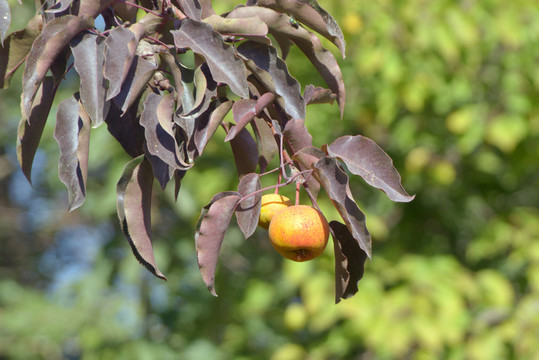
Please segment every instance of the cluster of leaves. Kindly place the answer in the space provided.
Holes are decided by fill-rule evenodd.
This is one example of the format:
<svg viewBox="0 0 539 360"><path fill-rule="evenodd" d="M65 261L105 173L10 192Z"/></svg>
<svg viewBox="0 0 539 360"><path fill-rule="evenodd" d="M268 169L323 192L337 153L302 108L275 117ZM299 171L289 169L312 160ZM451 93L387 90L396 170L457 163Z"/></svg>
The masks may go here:
<svg viewBox="0 0 539 360"><path fill-rule="evenodd" d="M226 133L225 141L231 145L240 181L237 191L218 192L202 210L195 237L198 263L205 283L215 296L214 277L222 240L234 214L246 239L255 231L260 209L260 176L277 170L286 181L274 187L296 183L301 185L315 207L319 190L323 188L345 222L330 222L335 254L336 301L356 294L366 258L371 256L371 240L365 224L365 217L353 198L343 163L351 174L361 176L368 184L385 192L391 200L405 202L413 199L401 186L400 177L388 155L371 140L360 135L342 137L317 149L305 124L306 105L337 102L342 116L345 100L343 76L334 55L323 47L315 32L333 42L344 57L345 44L342 32L333 18L314 1L294 0L251 0L227 13L217 16L208 0L140 0L132 2L105 0L50 0L42 3L38 13L23 29L6 36L9 20L1 24L0 85L6 88L15 70L25 63L17 153L24 174L30 181L32 164L56 91L66 74L73 68L80 78L80 90L58 104L54 136L60 147L59 176L68 189L70 211L79 207L85 200L91 129L106 123L109 131L133 159L126 164L117 187L117 209L121 225L136 258L157 277L165 278L156 265L151 238L151 198L154 178L164 188L173 179L177 198L183 176L193 165L220 126ZM290 48L295 45L308 59L329 87L302 86L288 71L285 61ZM0 10L10 16L6 0L0 0ZM277 168L267 170L274 156L279 158ZM101 31L94 24L98 15L105 23ZM231 111L233 123L225 118Z"/></svg>

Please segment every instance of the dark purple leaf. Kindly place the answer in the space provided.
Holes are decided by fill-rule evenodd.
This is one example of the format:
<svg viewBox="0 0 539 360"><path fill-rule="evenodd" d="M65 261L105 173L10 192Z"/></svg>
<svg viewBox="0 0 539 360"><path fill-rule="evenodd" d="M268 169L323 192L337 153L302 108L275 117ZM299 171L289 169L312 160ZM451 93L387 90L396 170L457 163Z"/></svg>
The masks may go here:
<svg viewBox="0 0 539 360"><path fill-rule="evenodd" d="M124 27L117 27L111 30L105 42L106 48L105 55L104 76L110 82L107 94L107 101L118 95L127 76L134 58L138 42L133 32Z"/></svg>
<svg viewBox="0 0 539 360"><path fill-rule="evenodd" d="M144 103L144 108L140 120L140 124L145 128L146 149L145 153L152 166L155 176L163 189L172 177L175 171L180 169L184 170L190 168L191 165L184 163L177 145L174 132L172 128L173 124L172 120L174 112L175 101L173 93L163 96L153 93L149 93Z"/></svg>
<svg viewBox="0 0 539 360"><path fill-rule="evenodd" d="M225 138L225 141L229 141L235 136L237 132L242 130L245 126L267 106L272 103L275 97L272 93L266 93L260 97L256 100L248 99L241 99L235 102L232 108L233 114L233 118L237 125L231 127L228 134Z"/></svg>
<svg viewBox="0 0 539 360"><path fill-rule="evenodd" d="M232 149L239 178L241 179L244 175L255 172L258 161L258 156L257 145L249 132L245 128L238 133L230 142Z"/></svg>
<svg viewBox="0 0 539 360"><path fill-rule="evenodd" d="M202 9L201 5L198 0L178 0L178 4L179 4L181 9L186 16L194 20L201 21Z"/></svg>
<svg viewBox="0 0 539 360"><path fill-rule="evenodd" d="M78 16L89 16L95 18L114 1L112 0L81 0L80 2Z"/></svg>
<svg viewBox="0 0 539 360"><path fill-rule="evenodd" d="M46 13L50 13L55 14L60 13L68 9L71 5L73 1L74 0L58 0L53 6L49 7L46 11Z"/></svg>
<svg viewBox="0 0 539 360"><path fill-rule="evenodd" d="M26 61L25 69L23 75L23 92L21 98L21 106L23 117L28 117L30 113L33 101L37 91L44 77L55 61L57 57L63 50L70 40L83 30L93 27L94 23L92 18L88 16L78 16L66 15L61 17L53 19L43 27L42 33L36 38Z"/></svg>
<svg viewBox="0 0 539 360"><path fill-rule="evenodd" d="M314 175L320 183L343 219L347 227L361 248L370 258L372 254L371 246L372 247L370 235L366 227L365 216L356 203L350 191L348 175L339 167L336 159L328 157L322 157L314 166L315 171Z"/></svg>
<svg viewBox="0 0 539 360"><path fill-rule="evenodd" d="M128 75L123 84L120 93L112 101L125 113L126 111L135 101L145 89L157 69L157 65L152 61L147 60L137 55L136 55L132 62L130 72L129 70Z"/></svg>
<svg viewBox="0 0 539 360"><path fill-rule="evenodd" d="M306 147L312 146L312 137L306 128L304 119L290 119L286 124L283 133L286 139L287 144L286 145L290 147L292 155L294 154L302 149Z"/></svg>
<svg viewBox="0 0 539 360"><path fill-rule="evenodd" d="M277 56L277 52L275 48L264 44L252 41L246 41L238 46L237 50L245 59L252 60L255 66L249 61L247 63L248 68L259 81L271 92L281 97L285 102L281 105L286 112L293 118L305 118L305 102L301 93L301 88L298 82L289 73L285 62ZM277 101L284 102L278 99Z"/></svg>
<svg viewBox="0 0 539 360"><path fill-rule="evenodd" d="M241 194L242 198L248 197L237 205L236 212L237 222L246 239L250 237L257 228L260 214L262 193L260 192L250 196L248 196L260 190L261 186L258 173L251 173L243 176L240 180L238 187L238 192Z"/></svg>
<svg viewBox="0 0 539 360"><path fill-rule="evenodd" d="M315 67L329 87L336 94L342 118L344 109L345 97L345 89L341 70L334 56L326 49L322 45L319 39L314 34L299 26L295 27L291 25L291 18L287 15L268 8L253 6L247 6L245 7L237 7L227 15L227 18L242 18L255 16L259 16L263 22L267 25L271 34L288 38L295 43L311 62Z"/></svg>
<svg viewBox="0 0 539 360"><path fill-rule="evenodd" d="M167 279L160 271L157 266L155 261L151 236L151 200L153 177L151 166L144 156L139 156L126 164L117 186L117 211L121 227L131 246L133 253L137 260L156 276L165 280Z"/></svg>
<svg viewBox="0 0 539 360"><path fill-rule="evenodd" d="M218 128L224 118L233 106L233 101L227 101L216 106L216 103L212 103L208 111L197 119L196 128L194 134L191 139L189 145L189 155L191 159L195 159L202 154L202 152L213 135Z"/></svg>
<svg viewBox="0 0 539 360"><path fill-rule="evenodd" d="M31 171L33 162L43 131L56 92L56 88L52 77L45 77L33 103L29 119L22 118L19 124L17 142L17 157L23 173L31 184Z"/></svg>
<svg viewBox="0 0 539 360"><path fill-rule="evenodd" d="M235 192L222 192L215 195L210 202L210 203L203 207L197 223L195 237L196 249L199 268L204 282L212 294L212 295L217 296L215 289L215 274L220 248L236 206L241 197L239 193Z"/></svg>
<svg viewBox="0 0 539 360"><path fill-rule="evenodd" d="M174 174L175 185L174 194L175 201L177 201L179 194L179 193L181 186L181 181L185 175L186 174L186 170L176 170Z"/></svg>
<svg viewBox="0 0 539 360"><path fill-rule="evenodd" d="M122 115L122 110L117 107L112 101L105 121L108 127L108 131L114 136L127 153L129 155L134 158L144 153L144 129L140 124L137 115L137 103L130 107L126 113Z"/></svg>
<svg viewBox="0 0 539 360"><path fill-rule="evenodd" d="M80 34L74 39L70 43L74 59L74 66L80 77L80 99L91 120L94 127L99 126L104 120L109 109L110 103L105 101L106 85L106 81L103 74L105 45L103 38L91 33L86 32Z"/></svg>
<svg viewBox="0 0 539 360"><path fill-rule="evenodd" d="M9 5L7 1L5 0L0 0L0 20L1 18L0 25L0 43L3 47L6 36L6 35L9 29L9 27L11 23L11 13Z"/></svg>
<svg viewBox="0 0 539 360"><path fill-rule="evenodd" d="M415 196L408 195L401 184L401 178L398 172L393 165L392 159L372 140L360 135L355 136L344 136L337 139L326 148L328 155L342 160L346 165L351 173L361 176L368 184L385 192L391 200L398 202L410 202Z"/></svg>
<svg viewBox="0 0 539 360"><path fill-rule="evenodd" d="M37 15L29 21L25 29L11 33L5 40L0 48L0 88L6 88L9 84L11 78L17 67L21 65L22 60L27 56L31 49L33 42L41 32L42 22L42 16Z"/></svg>
<svg viewBox="0 0 539 360"><path fill-rule="evenodd" d="M248 86L246 79L247 72L244 64L235 54L234 48L224 42L221 35L213 30L211 25L201 22L189 19L184 19L181 23L180 29L176 31L171 31L174 37L175 46L178 48L190 48L196 53L202 55L207 62L214 80L228 84L233 92L243 98L249 98Z"/></svg>
<svg viewBox="0 0 539 360"><path fill-rule="evenodd" d="M279 151L279 147L271 130L268 124L262 119L255 117L253 122L251 122L256 139L257 148L259 156L258 161L260 172L264 172L267 167L271 161Z"/></svg>
<svg viewBox="0 0 539 360"><path fill-rule="evenodd" d="M345 299L350 297L357 293L358 289L357 285L363 276L364 272L364 265L367 258L366 254L361 248L350 232L347 226L337 221L331 221L329 225L334 241L335 263L335 275L336 291L335 302L338 303L341 299Z"/></svg>
<svg viewBox="0 0 539 360"><path fill-rule="evenodd" d="M85 199L85 188L87 180L89 148L90 132L90 120L88 115L80 104L77 94L74 96L62 101L58 106L54 136L60 148L60 157L58 162L59 178L67 186L69 197L69 211L73 210L81 206Z"/></svg>
<svg viewBox="0 0 539 360"><path fill-rule="evenodd" d="M304 94L304 98L307 104L307 105L312 104L322 104L326 103L331 104L336 100L336 96L331 90L319 87L316 87L310 84L305 87Z"/></svg>
<svg viewBox="0 0 539 360"><path fill-rule="evenodd" d="M342 31L337 23L329 13L321 7L316 0L258 0L255 4L262 6L267 7L292 16L298 21L306 25L318 33L322 35L334 43L339 49L343 57L345 56L345 41Z"/></svg>

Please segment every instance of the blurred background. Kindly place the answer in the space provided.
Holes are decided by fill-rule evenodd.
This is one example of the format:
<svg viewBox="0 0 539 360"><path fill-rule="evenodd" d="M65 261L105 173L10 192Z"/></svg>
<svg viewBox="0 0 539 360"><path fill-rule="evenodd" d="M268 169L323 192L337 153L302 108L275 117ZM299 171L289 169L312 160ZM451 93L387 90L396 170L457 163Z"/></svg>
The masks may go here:
<svg viewBox="0 0 539 360"><path fill-rule="evenodd" d="M389 153L401 174L405 188L417 197L409 204L396 204L358 178L352 180L353 194L365 213L373 241L373 255L355 297L334 305L334 269L332 245L318 260L306 263L286 262L272 248L262 229L246 241L235 224L227 231L217 272L217 299L211 296L200 278L194 247L194 228L201 209L217 191L234 190L238 184L232 154L219 133L195 167L186 174L177 204L170 186L163 192L155 186L153 224L156 259L168 282L153 277L137 262L120 230L115 212L115 187L127 157L103 125L92 132L87 200L79 210L67 213L67 192L57 176L58 147L53 138L54 108L33 167L33 186L29 185L18 167L15 151L22 69L17 72L10 89L0 92L0 359L265 359L278 360L315 359L539 359L539 2L532 0L407 0L319 1L341 24L347 43L347 59L339 59L336 48L325 42L341 63L347 89L345 116L341 122L337 106L317 105L308 108L306 123L318 147L340 136L361 134L370 137ZM299 51L291 51L288 70L303 84L324 84ZM32 4L22 5L10 0L14 15L11 31L21 29L34 12ZM56 104L71 94L79 79L69 76L56 97ZM338 217L325 196L320 196L324 212L330 220ZM230 9L231 1L213 1L218 13Z"/></svg>

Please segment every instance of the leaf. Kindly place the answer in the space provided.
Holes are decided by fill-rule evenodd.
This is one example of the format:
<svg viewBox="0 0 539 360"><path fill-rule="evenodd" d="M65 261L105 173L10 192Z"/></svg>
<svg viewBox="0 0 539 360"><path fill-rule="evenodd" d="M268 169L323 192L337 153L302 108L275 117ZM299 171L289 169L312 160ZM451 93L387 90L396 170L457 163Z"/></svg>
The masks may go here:
<svg viewBox="0 0 539 360"><path fill-rule="evenodd" d="M81 206L85 199L88 167L89 146L90 134L90 120L83 107L81 108L77 93L75 95L61 102L58 107L54 137L58 143L60 150L60 157L58 163L59 178L67 186L69 197L69 212Z"/></svg>
<svg viewBox="0 0 539 360"><path fill-rule="evenodd" d="M140 156L128 162L124 168L120 179L117 185L117 211L122 229L129 242L132 249L133 253L137 260L156 276L165 280L167 279L160 271L155 262L151 237L151 200L153 177L151 166L144 156Z"/></svg>
<svg viewBox="0 0 539 360"><path fill-rule="evenodd" d="M236 206L241 197L239 193L235 192L222 192L215 195L210 202L210 203L203 207L196 226L195 240L198 263L203 280L213 296L217 296L215 289L215 274L220 248Z"/></svg>
<svg viewBox="0 0 539 360"><path fill-rule="evenodd" d="M291 150L291 153L294 154L299 151L306 147L312 146L312 137L306 128L304 119L290 119L286 124L283 131L288 146Z"/></svg>
<svg viewBox="0 0 539 360"><path fill-rule="evenodd" d="M24 29L11 33L5 40L2 47L0 47L0 88L6 88L9 84L12 76L15 71L21 64L30 51L33 43L37 36L41 34L42 23L42 19L40 15L37 15L32 18Z"/></svg>
<svg viewBox="0 0 539 360"><path fill-rule="evenodd" d="M248 197L237 205L236 212L237 222L246 239L250 237L255 231L258 225L261 207L261 201L262 194L261 192L251 195L252 194L261 189L259 175L255 173L250 173L243 176L240 180L238 187L238 192L241 194L242 198Z"/></svg>
<svg viewBox="0 0 539 360"><path fill-rule="evenodd" d="M92 33L85 32L80 34L70 42L71 49L74 59L74 66L80 77L80 99L95 128L103 122L110 107L110 103L105 101L106 89L107 84L103 74L104 64L104 56L105 44L102 38Z"/></svg>
<svg viewBox="0 0 539 360"><path fill-rule="evenodd" d="M5 39L11 23L11 13L9 5L7 1L5 0L0 0L0 20L1 18L0 25L0 43L3 47L4 45L4 41Z"/></svg>
<svg viewBox="0 0 539 360"><path fill-rule="evenodd" d="M336 98L336 96L331 90L319 87L316 87L310 84L305 87L303 95L307 105L312 104L325 104L323 103L333 104Z"/></svg>
<svg viewBox="0 0 539 360"><path fill-rule="evenodd" d="M271 93L266 93L260 97L256 100L250 99L241 99L235 102L232 108L233 114L233 118L237 125L231 127L226 137L225 136L225 141L229 141L235 136L237 132L242 130L245 126L267 106L271 104L276 97Z"/></svg>
<svg viewBox="0 0 539 360"><path fill-rule="evenodd" d="M267 123L262 119L255 117L253 122L251 122L254 132L256 139L257 148L259 156L258 161L260 172L264 172L267 167L271 161L279 151L279 147L271 130Z"/></svg>
<svg viewBox="0 0 539 360"><path fill-rule="evenodd" d="M202 9L201 5L198 0L178 0L178 4L179 4L182 11L186 16L194 20L201 21Z"/></svg>
<svg viewBox="0 0 539 360"><path fill-rule="evenodd" d="M144 135L144 129L140 124L137 115L138 99L135 104L129 108L125 114L112 102L111 103L109 111L105 120L107 124L108 130L116 139L124 149L128 155L134 158L144 153L144 149L143 145L145 140Z"/></svg>
<svg viewBox="0 0 539 360"><path fill-rule="evenodd" d="M21 98L21 106L23 117L29 116L33 100L40 85L44 77L55 61L57 57L63 50L70 40L83 30L93 27L94 23L93 18L88 16L80 16L67 15L53 19L43 27L42 33L36 38L26 61L25 69L23 75L23 90Z"/></svg>
<svg viewBox="0 0 539 360"><path fill-rule="evenodd" d="M233 106L233 101L226 101L220 104L213 102L208 110L202 116L198 117L196 124L196 128L192 137L188 145L189 156L193 160L200 156L209 141L218 128L224 118Z"/></svg>
<svg viewBox="0 0 539 360"><path fill-rule="evenodd" d="M138 42L133 32L123 27L116 27L109 32L109 35L105 41L106 48L105 53L104 76L110 82L107 94L107 101L118 95L127 76L134 58Z"/></svg>
<svg viewBox="0 0 539 360"><path fill-rule="evenodd" d="M331 221L329 224L334 241L335 263L335 275L336 287L335 302L339 303L341 298L345 299L350 297L357 293L358 289L358 283L364 275L364 266L367 256L349 230L347 226L337 221Z"/></svg>
<svg viewBox="0 0 539 360"><path fill-rule="evenodd" d="M319 149L311 146L304 147L293 155L292 158L296 166L300 171L311 170L315 164L319 161L319 159L326 155L324 152ZM320 190L320 183L312 176L304 175L306 176L302 176L306 179L306 185L310 192L312 196L316 199Z"/></svg>
<svg viewBox="0 0 539 360"><path fill-rule="evenodd" d="M297 80L290 75L285 62L278 57L277 52L275 48L261 43L248 40L240 44L237 48L238 53L242 55L245 59L252 60L256 68L252 66L252 62L246 62L249 69L258 80L271 92L283 98L285 104L281 104L284 110L293 118L305 118L305 102L301 93L301 87Z"/></svg>
<svg viewBox="0 0 539 360"><path fill-rule="evenodd" d="M212 15L204 19L204 21L212 26L214 30L222 34L236 35L256 37L263 37L265 38L268 32L268 26L257 17L237 19L227 19L218 15ZM252 40L257 41L253 38Z"/></svg>
<svg viewBox="0 0 539 360"><path fill-rule="evenodd" d="M315 31L328 39L338 47L344 59L345 56L345 41L342 31L337 23L329 13L321 7L316 0L258 0L255 4L270 8L290 15L296 20L306 25Z"/></svg>
<svg viewBox="0 0 539 360"><path fill-rule="evenodd" d="M68 9L71 5L73 1L74 0L58 0L54 5L50 7L45 11L46 13L57 14L62 12Z"/></svg>
<svg viewBox="0 0 539 360"><path fill-rule="evenodd" d="M17 157L23 173L31 184L31 171L33 162L52 104L56 91L53 78L49 76L44 78L36 96L30 115L30 119L21 118L18 129L17 146Z"/></svg>
<svg viewBox="0 0 539 360"><path fill-rule="evenodd" d="M259 16L263 22L267 25L271 34L275 36L286 37L296 44L312 63L320 74L328 86L336 94L342 118L344 109L345 97L345 92L344 83L341 70L334 56L326 49L322 45L319 39L312 33L301 27L295 27L291 25L291 17L271 9L254 6L236 7L226 18L242 18L255 16Z"/></svg>
<svg viewBox="0 0 539 360"><path fill-rule="evenodd" d="M391 158L372 140L360 135L355 136L342 136L326 147L327 155L341 159L346 165L352 174L361 176L368 184L385 192L390 199L397 202L408 202L414 199L415 196L408 195L401 184L401 178L398 172L393 165Z"/></svg>
<svg viewBox="0 0 539 360"><path fill-rule="evenodd" d="M153 75L157 69L158 65L140 56L136 55L131 64L131 68L126 79L122 85L122 88L120 92L112 101L125 113L129 107L130 107L146 88Z"/></svg>
<svg viewBox="0 0 539 360"><path fill-rule="evenodd" d="M190 168L191 165L184 163L177 145L174 132L172 128L173 124L172 120L174 111L174 94L170 94L162 96L151 92L146 98L140 120L140 124L144 127L147 160L151 163L154 174L163 189L172 177L175 170L184 170Z"/></svg>
<svg viewBox="0 0 539 360"><path fill-rule="evenodd" d="M237 58L233 47L225 43L221 35L213 30L211 25L193 20L188 18L181 21L180 29L176 31L170 31L173 35L176 48L189 48L196 53L202 55L208 64L212 75L216 82L222 82L228 84L231 90L242 98L249 98L248 85L246 79L247 72L245 66L241 60Z"/></svg>
<svg viewBox="0 0 539 360"><path fill-rule="evenodd" d="M244 128L230 141L239 178L249 173L255 172L258 161L258 156L257 145L249 132Z"/></svg>
<svg viewBox="0 0 539 360"><path fill-rule="evenodd" d="M328 157L322 157L314 166L315 171L314 175L320 183L328 195L341 216L350 232L361 248L370 258L372 255L372 247L370 235L366 227L365 216L354 200L350 190L348 177L344 171L340 169L336 159Z"/></svg>

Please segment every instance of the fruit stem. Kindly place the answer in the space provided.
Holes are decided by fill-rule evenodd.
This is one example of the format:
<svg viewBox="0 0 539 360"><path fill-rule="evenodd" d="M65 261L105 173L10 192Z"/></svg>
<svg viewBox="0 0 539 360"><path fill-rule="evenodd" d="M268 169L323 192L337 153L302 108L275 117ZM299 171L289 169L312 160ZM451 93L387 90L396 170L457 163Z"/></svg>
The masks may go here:
<svg viewBox="0 0 539 360"><path fill-rule="evenodd" d="M295 205L297 206L299 205L300 193L300 182L298 181L296 181L296 192Z"/></svg>

